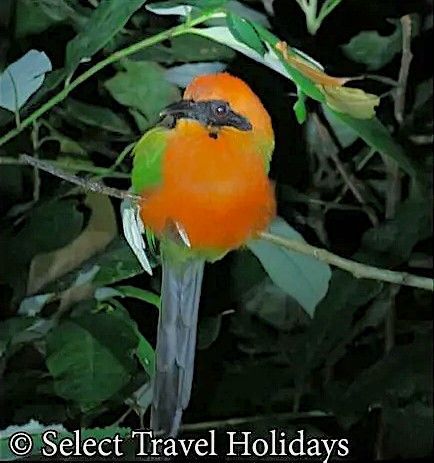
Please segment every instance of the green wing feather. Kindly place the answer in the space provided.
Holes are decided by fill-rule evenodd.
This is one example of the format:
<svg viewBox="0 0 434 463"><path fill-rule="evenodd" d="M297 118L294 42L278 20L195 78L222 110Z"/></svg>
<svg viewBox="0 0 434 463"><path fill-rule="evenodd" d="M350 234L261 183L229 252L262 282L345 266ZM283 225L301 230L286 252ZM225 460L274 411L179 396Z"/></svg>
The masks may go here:
<svg viewBox="0 0 434 463"><path fill-rule="evenodd" d="M162 178L162 174L163 158L167 143L169 133L169 129L162 127L155 127L144 134L135 147L133 151L134 159L132 173L132 185L134 193L141 194L146 189L156 187L161 184Z"/></svg>

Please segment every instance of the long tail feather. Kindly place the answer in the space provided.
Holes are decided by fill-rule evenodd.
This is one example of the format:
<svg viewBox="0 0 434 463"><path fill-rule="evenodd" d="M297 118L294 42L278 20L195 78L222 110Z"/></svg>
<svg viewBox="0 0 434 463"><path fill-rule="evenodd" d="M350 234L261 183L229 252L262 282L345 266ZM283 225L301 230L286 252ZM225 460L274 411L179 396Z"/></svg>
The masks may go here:
<svg viewBox="0 0 434 463"><path fill-rule="evenodd" d="M173 437L177 435L180 426L183 411L187 406L190 399L193 375L198 312L204 265L203 260L193 260L183 263L174 263L163 257L163 270L161 306L158 328L156 355L156 369L153 384L153 399L151 409L151 427L154 432L162 432Z"/></svg>

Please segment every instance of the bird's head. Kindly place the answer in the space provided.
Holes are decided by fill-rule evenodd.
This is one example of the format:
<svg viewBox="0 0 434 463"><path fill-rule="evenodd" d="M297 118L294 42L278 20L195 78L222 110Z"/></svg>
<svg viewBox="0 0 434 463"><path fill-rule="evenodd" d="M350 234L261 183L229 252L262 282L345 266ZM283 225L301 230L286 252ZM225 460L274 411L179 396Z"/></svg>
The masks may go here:
<svg viewBox="0 0 434 463"><path fill-rule="evenodd" d="M182 100L168 106L161 114L173 117L177 121L183 119L193 120L201 124L212 133L217 134L221 131L229 131L233 134L248 136L255 139L267 140L268 144L274 144L274 136L270 117L259 99L256 95L244 81L227 73L201 75L193 79L186 89Z"/></svg>

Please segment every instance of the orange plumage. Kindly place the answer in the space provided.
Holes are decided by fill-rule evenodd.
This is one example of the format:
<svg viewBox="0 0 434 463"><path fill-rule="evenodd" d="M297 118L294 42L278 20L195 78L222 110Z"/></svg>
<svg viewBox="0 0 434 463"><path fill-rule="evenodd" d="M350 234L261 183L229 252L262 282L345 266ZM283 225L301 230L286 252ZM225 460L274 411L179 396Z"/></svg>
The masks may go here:
<svg viewBox="0 0 434 463"><path fill-rule="evenodd" d="M217 138L211 138L209 128L194 120L179 120L175 128L170 131L162 168L162 184L157 188L143 192L143 200L141 204L141 217L144 223L159 235L164 235L167 224L171 221L180 223L188 234L192 249L208 249L227 250L239 247L258 232L265 229L275 214L275 203L273 187L267 176L268 164L274 144L274 138L270 118L258 98L243 81L227 73L196 77L185 91L184 99L197 101L218 99L227 101L236 112L248 118L252 125L252 131L241 131L231 127L220 127Z"/></svg>

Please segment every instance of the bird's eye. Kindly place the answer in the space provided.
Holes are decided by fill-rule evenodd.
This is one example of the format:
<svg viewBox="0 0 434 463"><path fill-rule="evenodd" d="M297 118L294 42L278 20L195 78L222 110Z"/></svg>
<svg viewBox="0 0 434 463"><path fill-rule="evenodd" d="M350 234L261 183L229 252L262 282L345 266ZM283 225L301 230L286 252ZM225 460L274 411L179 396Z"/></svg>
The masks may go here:
<svg viewBox="0 0 434 463"><path fill-rule="evenodd" d="M216 116L221 117L223 117L227 115L228 111L228 106L225 104L219 104L214 108L214 112Z"/></svg>

